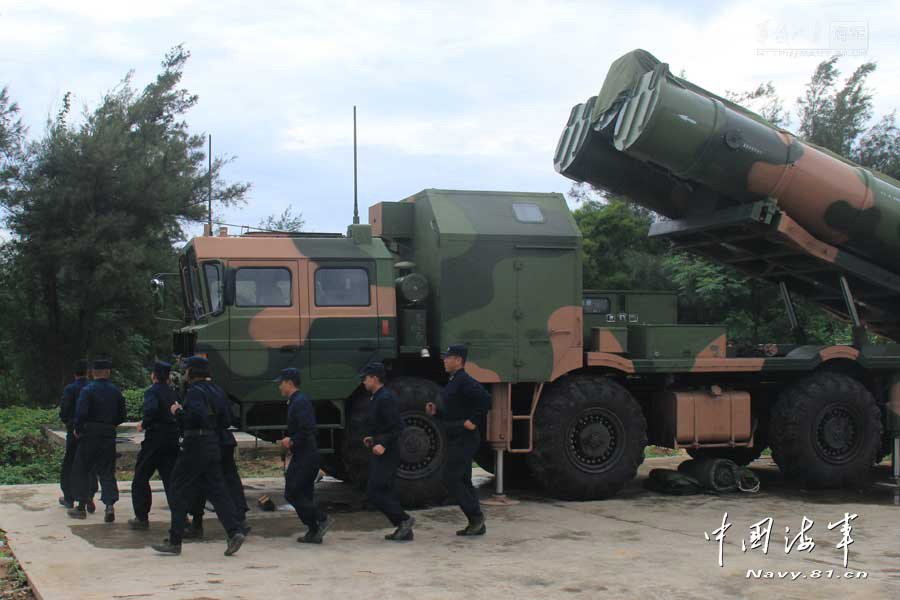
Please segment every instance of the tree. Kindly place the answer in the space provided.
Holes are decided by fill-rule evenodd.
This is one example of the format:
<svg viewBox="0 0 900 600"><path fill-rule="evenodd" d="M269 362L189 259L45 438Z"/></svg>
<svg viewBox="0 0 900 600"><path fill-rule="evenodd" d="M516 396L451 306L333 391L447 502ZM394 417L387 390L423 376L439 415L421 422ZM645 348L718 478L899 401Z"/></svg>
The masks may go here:
<svg viewBox="0 0 900 600"><path fill-rule="evenodd" d="M610 289L666 288L671 285L661 270L661 256L668 247L668 243L648 238L647 233L650 225L656 217L648 210L622 198L607 198L583 184L572 185L569 196L581 205L572 213L583 235L583 279L585 288Z"/></svg>
<svg viewBox="0 0 900 600"><path fill-rule="evenodd" d="M269 231L284 232L298 232L302 231L305 224L305 221L300 211L294 215L292 205L289 205L279 216L271 215L259 222L259 228Z"/></svg>
<svg viewBox="0 0 900 600"><path fill-rule="evenodd" d="M9 98L7 88L3 87L0 91L0 198L4 197L7 192L7 187L15 177L17 164L21 157L23 140L26 131L19 115L19 106Z"/></svg>
<svg viewBox="0 0 900 600"><path fill-rule="evenodd" d="M1 299L4 330L15 346L20 369L38 402L53 401L68 376L71 362L80 356L105 354L112 357L121 377L139 379L147 362L154 354L153 343L165 335L155 318L147 284L152 273L174 270L174 245L185 238L182 224L206 218L207 161L203 135L191 134L182 116L197 103L197 97L179 86L189 53L179 45L166 54L160 75L139 93L132 86L132 72L91 111L85 110L82 123L70 123L68 95L60 113L48 126L43 138L31 144L17 164L15 185L8 187L2 201L7 211L6 226L13 236L0 253L0 282L7 295ZM226 206L242 202L249 185L224 183L220 175L226 159L215 159L211 173L217 201Z"/></svg>

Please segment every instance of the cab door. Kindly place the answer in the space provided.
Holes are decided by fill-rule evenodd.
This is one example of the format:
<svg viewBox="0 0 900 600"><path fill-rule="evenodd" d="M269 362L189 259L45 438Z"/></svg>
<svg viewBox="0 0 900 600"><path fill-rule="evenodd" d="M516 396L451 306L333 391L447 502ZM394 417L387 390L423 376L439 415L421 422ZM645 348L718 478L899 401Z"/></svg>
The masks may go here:
<svg viewBox="0 0 900 600"><path fill-rule="evenodd" d="M306 297L306 260L233 260L228 262L231 304L229 308L229 363L233 386L243 400L263 400L278 396L272 381L283 368L292 367L305 371L308 363L308 349L304 345L302 333L308 324L308 307Z"/></svg>
<svg viewBox="0 0 900 600"><path fill-rule="evenodd" d="M311 352L310 373L312 380L328 380L354 386L359 382L358 373L368 361L378 358L379 330L375 265L374 261L317 261L310 263L308 276L309 284L310 328L309 333Z"/></svg>

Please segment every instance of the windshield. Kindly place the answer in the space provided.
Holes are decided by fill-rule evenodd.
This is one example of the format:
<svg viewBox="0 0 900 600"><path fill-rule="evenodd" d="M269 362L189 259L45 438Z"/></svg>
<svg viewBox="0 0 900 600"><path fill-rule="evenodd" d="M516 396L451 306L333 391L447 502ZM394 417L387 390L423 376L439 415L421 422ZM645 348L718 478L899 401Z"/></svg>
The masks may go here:
<svg viewBox="0 0 900 600"><path fill-rule="evenodd" d="M185 290L185 298L187 310L189 320L196 321L206 312L204 306L200 287L199 274L196 263L196 256L192 249L188 251L187 260L182 262L182 274L183 286Z"/></svg>
<svg viewBox="0 0 900 600"><path fill-rule="evenodd" d="M206 287L208 292L208 296L207 300L209 304L211 313L218 313L222 306L222 289L221 282L222 280L220 267L219 263L207 262L204 265L204 272L206 279Z"/></svg>

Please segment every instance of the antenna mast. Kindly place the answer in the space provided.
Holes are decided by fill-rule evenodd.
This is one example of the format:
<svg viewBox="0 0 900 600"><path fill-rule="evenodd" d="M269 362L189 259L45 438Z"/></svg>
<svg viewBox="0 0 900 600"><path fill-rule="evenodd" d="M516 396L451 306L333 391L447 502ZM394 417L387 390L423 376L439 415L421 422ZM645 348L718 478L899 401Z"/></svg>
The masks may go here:
<svg viewBox="0 0 900 600"><path fill-rule="evenodd" d="M356 120L356 107L354 104L353 109L353 164L354 202L353 224L360 224L358 209L357 190L357 143Z"/></svg>
<svg viewBox="0 0 900 600"><path fill-rule="evenodd" d="M208 225L211 236L212 234L213 217L212 214L212 157L211 133L208 137L209 148L208 161Z"/></svg>

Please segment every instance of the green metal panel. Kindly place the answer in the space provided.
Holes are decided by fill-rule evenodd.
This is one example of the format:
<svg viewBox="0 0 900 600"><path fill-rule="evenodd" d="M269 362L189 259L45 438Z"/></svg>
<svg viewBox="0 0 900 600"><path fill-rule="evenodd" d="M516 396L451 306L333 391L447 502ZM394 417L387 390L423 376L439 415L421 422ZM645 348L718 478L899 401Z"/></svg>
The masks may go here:
<svg viewBox="0 0 900 600"><path fill-rule="evenodd" d="M632 357L642 359L673 358L694 358L705 355L713 358L726 356L726 330L724 326L714 325L628 325L628 345L629 353Z"/></svg>
<svg viewBox="0 0 900 600"><path fill-rule="evenodd" d="M629 316L629 322L633 319L639 323L656 324L675 324L677 320L677 295L673 293L627 293L625 311Z"/></svg>
<svg viewBox="0 0 900 600"><path fill-rule="evenodd" d="M401 351L417 352L423 348L427 347L427 313L425 307L419 308L404 308L399 310L400 330L400 339Z"/></svg>

